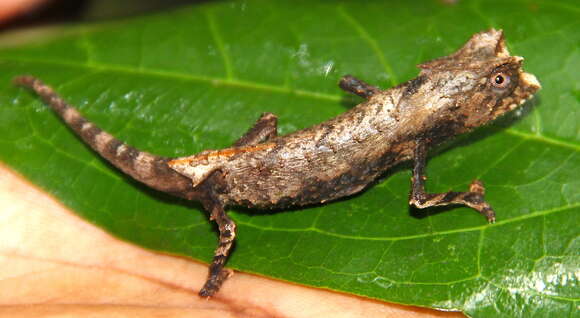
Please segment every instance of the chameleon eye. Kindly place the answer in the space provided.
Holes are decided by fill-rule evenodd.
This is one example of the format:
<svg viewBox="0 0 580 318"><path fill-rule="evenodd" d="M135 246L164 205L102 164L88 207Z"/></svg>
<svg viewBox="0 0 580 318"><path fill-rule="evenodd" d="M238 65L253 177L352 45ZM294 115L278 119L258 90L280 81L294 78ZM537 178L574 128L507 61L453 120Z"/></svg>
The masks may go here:
<svg viewBox="0 0 580 318"><path fill-rule="evenodd" d="M492 85L497 88L505 88L509 85L510 81L510 76L505 73L501 72L496 72L498 73L494 73L490 79Z"/></svg>

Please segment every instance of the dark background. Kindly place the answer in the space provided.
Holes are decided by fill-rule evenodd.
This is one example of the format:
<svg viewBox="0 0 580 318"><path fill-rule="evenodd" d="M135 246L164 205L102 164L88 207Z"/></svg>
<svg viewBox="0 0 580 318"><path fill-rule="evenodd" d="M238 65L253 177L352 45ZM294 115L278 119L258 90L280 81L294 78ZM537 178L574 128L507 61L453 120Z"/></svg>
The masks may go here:
<svg viewBox="0 0 580 318"><path fill-rule="evenodd" d="M0 31L6 31L18 28L44 25L48 24L68 22L91 21L100 21L135 15L139 15L154 11L165 10L189 4L203 2L208 0L125 0L121 1L115 0L43 0L42 3L37 4L3 19L0 22Z"/></svg>

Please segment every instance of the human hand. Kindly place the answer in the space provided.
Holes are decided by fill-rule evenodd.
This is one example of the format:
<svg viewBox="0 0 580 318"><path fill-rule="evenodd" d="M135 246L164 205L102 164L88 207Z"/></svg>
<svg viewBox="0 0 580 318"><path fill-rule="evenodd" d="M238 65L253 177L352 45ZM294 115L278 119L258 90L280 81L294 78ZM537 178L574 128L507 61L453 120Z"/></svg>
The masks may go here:
<svg viewBox="0 0 580 318"><path fill-rule="evenodd" d="M29 12L33 10L43 4L50 0L0 0L0 25L1 25L13 19Z"/></svg>
<svg viewBox="0 0 580 318"><path fill-rule="evenodd" d="M207 275L207 266L189 259L149 251L119 240L81 219L54 199L7 168L0 165L0 269L0 316L21 317L45 317L57 314L61 317L87 316L96 317L151 317L168 316L191 317L362 317L463 317L458 313L448 313L408 306L385 303L360 297L311 288L237 272L227 282L216 296L209 301L196 296Z"/></svg>

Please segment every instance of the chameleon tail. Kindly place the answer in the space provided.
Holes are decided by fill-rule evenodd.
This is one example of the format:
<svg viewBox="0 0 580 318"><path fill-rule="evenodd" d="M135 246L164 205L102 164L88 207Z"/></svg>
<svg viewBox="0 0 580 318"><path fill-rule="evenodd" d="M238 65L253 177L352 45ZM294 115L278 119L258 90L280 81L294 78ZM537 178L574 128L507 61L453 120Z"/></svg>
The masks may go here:
<svg viewBox="0 0 580 318"><path fill-rule="evenodd" d="M12 81L17 85L29 88L41 97L44 102L51 107L74 132L89 146L116 167L137 180L153 188L182 197L189 198L192 193L191 181L168 167L167 163L170 159L150 154L139 150L122 142L83 117L74 107L70 105L57 95L52 88L33 76L18 76Z"/></svg>

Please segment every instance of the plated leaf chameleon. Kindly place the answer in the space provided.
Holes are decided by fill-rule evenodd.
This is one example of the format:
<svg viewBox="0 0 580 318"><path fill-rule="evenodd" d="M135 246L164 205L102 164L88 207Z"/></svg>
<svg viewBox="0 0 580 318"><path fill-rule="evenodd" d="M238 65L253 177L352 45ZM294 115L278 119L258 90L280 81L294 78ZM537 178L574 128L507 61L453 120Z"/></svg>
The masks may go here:
<svg viewBox="0 0 580 318"><path fill-rule="evenodd" d="M226 212L228 205L267 209L323 203L360 192L391 167L405 161L414 162L409 203L419 208L455 204L468 206L482 214L490 222L495 221L495 212L484 198L484 185L475 179L467 192L427 193L424 188L427 151L437 144L487 123L522 104L541 88L536 76L522 71L522 57L511 56L506 47L502 31L493 29L474 35L455 53L419 65L420 76L389 89L382 90L349 75L343 77L338 84L342 89L366 99L363 103L332 119L312 127L282 136L277 135L277 117L270 113L264 113L250 130L228 148L217 150L208 150L187 157L167 158L141 151L117 139L86 119L39 79L26 75L15 78L15 83L30 88L40 96L86 144L120 170L150 187L185 199L199 201L219 227L219 243L210 266L207 281L198 294L205 297L213 296L233 271L223 268L236 235L236 225Z"/></svg>

